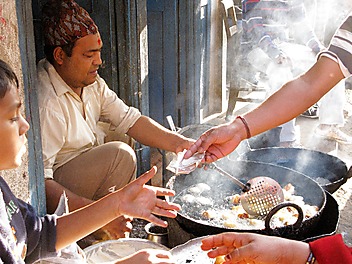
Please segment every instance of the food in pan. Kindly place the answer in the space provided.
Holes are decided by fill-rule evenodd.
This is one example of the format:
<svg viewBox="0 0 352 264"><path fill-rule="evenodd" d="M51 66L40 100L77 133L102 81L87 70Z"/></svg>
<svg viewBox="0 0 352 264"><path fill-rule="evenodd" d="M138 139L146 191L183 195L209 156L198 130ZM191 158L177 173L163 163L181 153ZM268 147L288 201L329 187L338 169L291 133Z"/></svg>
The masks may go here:
<svg viewBox="0 0 352 264"><path fill-rule="evenodd" d="M190 187L181 198L183 205L182 210L186 211L191 217L199 219L199 221L209 222L218 226L234 229L265 229L265 224L264 219L256 216L249 215L243 208L240 202L241 194L236 194L225 196L220 201L214 201L209 192L212 192L211 188L204 183L202 183ZM294 203L300 206L304 214L304 218L307 219L315 215L319 210L319 207L306 204L303 197L295 194L295 189L292 184L288 184L283 188L284 196L284 200ZM297 210L291 207L284 207L271 217L271 225L273 228L285 226L294 224L297 220L298 216Z"/></svg>

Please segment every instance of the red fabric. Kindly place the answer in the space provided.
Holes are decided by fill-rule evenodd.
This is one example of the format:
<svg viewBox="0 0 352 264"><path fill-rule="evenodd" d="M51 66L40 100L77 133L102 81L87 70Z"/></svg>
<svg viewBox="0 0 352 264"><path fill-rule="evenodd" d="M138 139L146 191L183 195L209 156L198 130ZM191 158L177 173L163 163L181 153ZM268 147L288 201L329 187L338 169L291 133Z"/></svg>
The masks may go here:
<svg viewBox="0 0 352 264"><path fill-rule="evenodd" d="M42 13L43 17L42 18L45 44L55 46L60 46L72 43L78 39L91 34L95 34L98 32L98 28L86 10L81 7L73 0L49 0L43 7Z"/></svg>
<svg viewBox="0 0 352 264"><path fill-rule="evenodd" d="M309 243L311 249L316 259L319 264L347 264L352 263L352 248L345 245L343 240L341 234L337 234L339 235L335 235L322 238Z"/></svg>

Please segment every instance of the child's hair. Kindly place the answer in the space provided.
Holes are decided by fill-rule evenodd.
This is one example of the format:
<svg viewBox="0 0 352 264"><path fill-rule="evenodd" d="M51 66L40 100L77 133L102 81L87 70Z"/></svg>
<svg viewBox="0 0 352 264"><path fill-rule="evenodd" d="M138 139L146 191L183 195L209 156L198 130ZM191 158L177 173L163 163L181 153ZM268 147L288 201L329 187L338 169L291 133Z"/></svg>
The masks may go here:
<svg viewBox="0 0 352 264"><path fill-rule="evenodd" d="M7 63L0 59L0 98L3 98L10 87L14 86L17 88L19 87L19 83L17 78L16 75L12 69Z"/></svg>

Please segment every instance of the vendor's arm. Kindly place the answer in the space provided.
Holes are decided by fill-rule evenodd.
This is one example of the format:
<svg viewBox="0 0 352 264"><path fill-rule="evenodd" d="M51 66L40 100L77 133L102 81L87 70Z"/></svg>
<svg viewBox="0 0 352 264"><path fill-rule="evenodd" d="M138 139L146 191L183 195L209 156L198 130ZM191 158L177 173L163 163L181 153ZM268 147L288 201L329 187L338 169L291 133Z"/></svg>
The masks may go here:
<svg viewBox="0 0 352 264"><path fill-rule="evenodd" d="M232 152L242 140L248 137L248 129L251 137L276 127L296 117L316 102L333 87L344 77L338 63L329 58L322 56L318 61L308 72L294 80L289 82L255 109L244 115L245 124L238 118L231 122L211 129L205 132L187 152L185 158L192 156L196 152L206 152L205 161L212 162L225 156Z"/></svg>
<svg viewBox="0 0 352 264"><path fill-rule="evenodd" d="M112 91L105 85L101 85L102 89L101 96L103 99L101 115L100 119L111 123L110 129L118 132L119 133L125 133L142 144L152 147L158 148L176 153L188 148L194 141L183 136L164 127L149 117L142 115L138 109L128 106Z"/></svg>
<svg viewBox="0 0 352 264"><path fill-rule="evenodd" d="M160 196L170 196L174 195L174 191L167 189L150 186L145 184L156 174L156 167L153 167L150 171L142 175L132 182L115 192L111 193L90 205L58 218L57 223L57 236L56 249L58 250L76 241L90 233L98 229L114 219L122 215L129 215L133 217L140 218L154 223L161 226L166 227L167 223L156 216L172 217L176 217L176 211L180 209L178 205L171 203L157 197Z"/></svg>
<svg viewBox="0 0 352 264"><path fill-rule="evenodd" d="M262 104L254 110L248 113L244 116L247 122L251 132L252 137L253 136L278 126L296 117L316 102L331 89L341 80L345 78L338 64L334 61L325 57L321 57L313 67L309 71L298 78L285 84L281 89L271 96ZM280 108L280 112L276 110Z"/></svg>
<svg viewBox="0 0 352 264"><path fill-rule="evenodd" d="M159 148L164 150L171 151L176 153L188 148L195 140L185 137L164 127L152 119L146 116L142 115L128 131L127 134L135 139L141 143L149 146Z"/></svg>

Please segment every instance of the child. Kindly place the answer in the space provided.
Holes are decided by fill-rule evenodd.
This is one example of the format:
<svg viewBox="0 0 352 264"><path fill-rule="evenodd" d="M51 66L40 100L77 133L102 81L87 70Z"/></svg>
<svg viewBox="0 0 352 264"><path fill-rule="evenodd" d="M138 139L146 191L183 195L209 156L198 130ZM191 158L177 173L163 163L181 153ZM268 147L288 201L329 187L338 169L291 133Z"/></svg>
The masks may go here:
<svg viewBox="0 0 352 264"><path fill-rule="evenodd" d="M59 250L80 239L118 217L122 215L127 215L147 220L163 227L167 226L166 222L159 219L155 215L170 217L176 217L176 210L181 209L178 205L170 203L156 197L174 195L172 190L144 185L156 174L156 167L152 169L121 189L108 195L101 199L89 205L71 213L60 217L49 215L42 217L37 216L32 206L16 198L9 188L4 179L0 177L0 263L30 263L40 259L56 256ZM25 153L26 133L30 126L21 114L21 103L18 92L18 80L15 74L8 64L1 60L0 62L0 170L4 170L18 167L21 163L21 157ZM173 263L168 251L148 250L142 250L124 259L120 260L116 263Z"/></svg>

